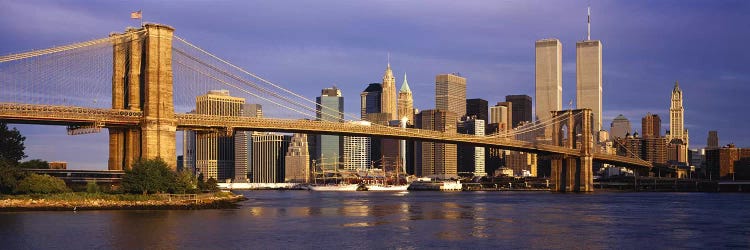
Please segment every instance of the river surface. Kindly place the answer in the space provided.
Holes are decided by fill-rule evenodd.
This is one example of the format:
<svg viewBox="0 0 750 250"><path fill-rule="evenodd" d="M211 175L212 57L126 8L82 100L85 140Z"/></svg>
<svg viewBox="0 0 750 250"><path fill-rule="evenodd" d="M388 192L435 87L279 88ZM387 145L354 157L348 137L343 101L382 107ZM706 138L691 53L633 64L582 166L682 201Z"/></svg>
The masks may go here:
<svg viewBox="0 0 750 250"><path fill-rule="evenodd" d="M733 248L750 249L750 195L725 193L621 193L599 192L588 194L563 194L543 192L417 192L401 193L277 191L249 191L240 193L249 198L236 209L167 211L0 212L0 249L258 249L389 248L414 249L429 248L496 249L533 248L556 249L633 249L693 248L704 249Z"/></svg>

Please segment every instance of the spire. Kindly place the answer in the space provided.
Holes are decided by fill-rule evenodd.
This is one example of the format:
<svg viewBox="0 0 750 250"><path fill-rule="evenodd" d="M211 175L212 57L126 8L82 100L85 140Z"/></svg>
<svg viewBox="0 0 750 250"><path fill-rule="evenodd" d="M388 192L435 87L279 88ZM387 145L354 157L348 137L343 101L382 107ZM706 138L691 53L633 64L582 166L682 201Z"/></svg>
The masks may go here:
<svg viewBox="0 0 750 250"><path fill-rule="evenodd" d="M591 22L590 13L590 7L591 6L587 7L587 40L591 40L590 31L591 31L590 26L590 20Z"/></svg>
<svg viewBox="0 0 750 250"><path fill-rule="evenodd" d="M411 91L407 81L407 76L405 72L404 76L404 80L399 92L406 92L410 93Z"/></svg>
<svg viewBox="0 0 750 250"><path fill-rule="evenodd" d="M390 54L388 51L387 56L387 67L390 68Z"/></svg>
<svg viewBox="0 0 750 250"><path fill-rule="evenodd" d="M675 81L675 86L674 84L673 92L679 92L677 91L681 92L681 89L680 89L678 81Z"/></svg>

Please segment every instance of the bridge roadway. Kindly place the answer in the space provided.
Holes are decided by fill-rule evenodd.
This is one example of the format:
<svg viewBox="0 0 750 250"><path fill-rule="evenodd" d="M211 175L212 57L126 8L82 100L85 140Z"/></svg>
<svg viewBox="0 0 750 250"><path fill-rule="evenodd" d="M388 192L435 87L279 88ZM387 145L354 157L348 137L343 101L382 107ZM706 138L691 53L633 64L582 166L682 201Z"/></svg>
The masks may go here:
<svg viewBox="0 0 750 250"><path fill-rule="evenodd" d="M511 139L477 136L418 129L377 126L368 126L351 123L344 123L294 119L257 118L245 117L232 117L194 114L175 114L175 125L179 129L222 131L241 130L329 134L357 136L375 136L387 138L402 139L447 143L469 144L477 146L494 147L509 150L534 153L544 155L557 154L579 156L581 151L576 149ZM141 111L63 106L8 103L0 103L0 120L12 123L21 123L59 125L96 125L106 127L128 127L139 126L143 115ZM639 167L651 167L650 163L639 159L609 154L593 153L594 160L606 163Z"/></svg>

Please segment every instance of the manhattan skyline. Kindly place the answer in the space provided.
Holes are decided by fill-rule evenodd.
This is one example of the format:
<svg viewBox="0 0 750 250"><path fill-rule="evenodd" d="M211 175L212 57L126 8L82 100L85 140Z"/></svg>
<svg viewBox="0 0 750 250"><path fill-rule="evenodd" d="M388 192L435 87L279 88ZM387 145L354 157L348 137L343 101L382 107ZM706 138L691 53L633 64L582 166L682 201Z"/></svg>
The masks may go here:
<svg viewBox="0 0 750 250"><path fill-rule="evenodd" d="M359 95L368 83L379 82L387 63L386 54L391 53L390 64L397 78L407 72L414 95L414 107L423 110L434 108L434 76L442 73L459 72L467 79L467 98L481 98L493 103L503 101L506 95L526 94L534 98L534 41L545 38L558 38L563 47L563 109L575 100L575 43L586 37L586 2L531 2L523 1L470 3L430 2L381 2L359 3L338 2L310 3L193 3L177 6L175 2L139 4L127 3L88 4L74 3L56 4L43 1L9 1L0 12L0 30L13 35L0 37L0 54L9 54L96 38L138 23L130 18L128 13L142 8L145 22L163 23L175 27L179 35L202 45L209 51L309 98L314 98L322 88L335 85L343 91L346 113L359 112ZM694 139L691 148L702 148L709 130L718 130L721 145L733 142L741 146L750 146L750 139L742 126L749 118L743 117L750 104L741 102L742 93L750 93L745 62L750 56L741 44L750 34L743 31L749 22L741 16L750 8L750 4L738 1L712 2L605 2L592 2L592 38L603 42L603 127L608 130L611 119L622 113L631 121L634 131L640 131L640 118L650 112L659 115L664 122L669 116L669 97L675 80L679 81L685 97L685 125ZM28 159L61 160L70 162L73 168L104 168L106 164L106 149L99 146L106 141L106 133L82 136L66 136L64 127L12 125L18 127L27 138ZM71 148L55 146L51 142L69 144ZM103 162L87 153L104 155ZM662 122L662 135L669 124Z"/></svg>

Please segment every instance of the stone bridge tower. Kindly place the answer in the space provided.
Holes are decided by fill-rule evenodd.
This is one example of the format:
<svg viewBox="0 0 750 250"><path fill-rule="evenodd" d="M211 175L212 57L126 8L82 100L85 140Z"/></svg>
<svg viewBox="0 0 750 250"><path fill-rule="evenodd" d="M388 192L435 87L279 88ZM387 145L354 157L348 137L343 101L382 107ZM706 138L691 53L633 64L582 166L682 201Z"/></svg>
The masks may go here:
<svg viewBox="0 0 750 250"><path fill-rule="evenodd" d="M113 41L112 109L143 111L143 117L138 127L109 128L109 149L108 170L122 170L130 168L135 161L142 159L162 158L168 165L174 169L176 164L176 124L174 116L173 90L172 53L172 41L174 29L166 25L154 24L147 24L142 28L138 29L132 28L126 30L125 35Z"/></svg>
<svg viewBox="0 0 750 250"><path fill-rule="evenodd" d="M553 125L552 140L554 145L581 150L578 155L552 155L551 178L554 183L554 190L561 192L589 192L593 191L593 133L592 129L593 125L593 115L591 109L578 109L572 110L552 111L552 118L557 120Z"/></svg>

